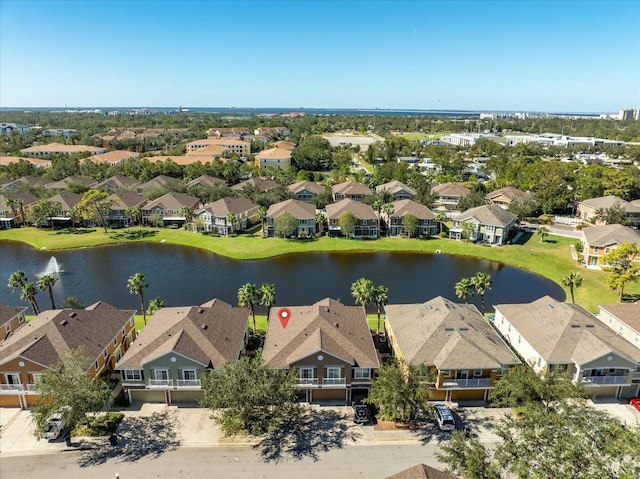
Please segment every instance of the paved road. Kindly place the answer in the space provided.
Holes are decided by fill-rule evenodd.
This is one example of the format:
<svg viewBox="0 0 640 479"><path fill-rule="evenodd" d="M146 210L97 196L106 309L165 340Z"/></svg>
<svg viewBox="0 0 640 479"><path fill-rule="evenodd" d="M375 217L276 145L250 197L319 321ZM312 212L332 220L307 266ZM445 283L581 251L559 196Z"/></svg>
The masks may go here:
<svg viewBox="0 0 640 479"><path fill-rule="evenodd" d="M83 460L81 452L64 452L46 455L3 457L0 463L0 478L5 479L39 479L45 477L49 479L69 479L73 478L114 479L118 472L120 479L151 478L219 478L230 479L265 478L292 479L363 478L372 479L383 478L419 463L440 467L433 455L438 445L430 443L426 445L417 444L362 446L350 446L320 454L317 461L308 457L300 460L290 459L277 463L264 461L255 449L243 447L231 448L182 448L163 454L156 458L144 458L134 462L121 462L116 456L101 464L82 467Z"/></svg>

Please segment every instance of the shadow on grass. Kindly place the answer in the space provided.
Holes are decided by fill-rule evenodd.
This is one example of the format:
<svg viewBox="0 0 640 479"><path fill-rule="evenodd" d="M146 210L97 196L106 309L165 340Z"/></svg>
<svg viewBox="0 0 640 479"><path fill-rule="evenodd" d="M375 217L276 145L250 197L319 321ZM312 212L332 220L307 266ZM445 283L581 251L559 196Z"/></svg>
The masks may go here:
<svg viewBox="0 0 640 479"><path fill-rule="evenodd" d="M119 462L135 462L143 458L156 458L166 452L174 450L180 445L174 424L174 420L167 411L158 413L154 413L150 416L142 417L128 417L123 420L117 432L118 436L117 445L111 446L107 438L97 444L91 449L83 450L79 459L80 468L103 464L111 460Z"/></svg>
<svg viewBox="0 0 640 479"><path fill-rule="evenodd" d="M517 241L514 241L513 244L523 245L527 243L531 238L533 233L525 231L522 231Z"/></svg>
<svg viewBox="0 0 640 479"><path fill-rule="evenodd" d="M92 233L96 231L96 229L76 228L66 228L64 229L56 230L52 234L58 235L65 234L77 234L75 235L83 234L87 234Z"/></svg>
<svg viewBox="0 0 640 479"><path fill-rule="evenodd" d="M124 231L110 234L112 239L121 240L134 240L146 238L156 236L158 233L158 231L146 230L126 230Z"/></svg>
<svg viewBox="0 0 640 479"><path fill-rule="evenodd" d="M272 431L262 436L261 442L253 447L259 449L264 462L279 462L286 458L292 458L298 460L305 458L311 458L315 461L319 460L319 454L335 448L342 448L346 441L354 440L360 437L358 433L351 431L346 417L332 410L297 408Z"/></svg>
<svg viewBox="0 0 640 479"><path fill-rule="evenodd" d="M640 294L629 294L627 293L623 295L622 302L625 303L634 303L640 301Z"/></svg>

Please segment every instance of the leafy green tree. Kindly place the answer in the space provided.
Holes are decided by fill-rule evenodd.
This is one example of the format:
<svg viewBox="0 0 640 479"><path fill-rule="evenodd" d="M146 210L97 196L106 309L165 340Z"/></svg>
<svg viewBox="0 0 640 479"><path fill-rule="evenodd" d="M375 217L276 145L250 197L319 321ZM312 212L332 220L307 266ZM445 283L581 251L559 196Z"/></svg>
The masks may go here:
<svg viewBox="0 0 640 479"><path fill-rule="evenodd" d="M147 309L147 314L151 316L157 312L160 309L165 307L165 305L161 298L158 297L151 300Z"/></svg>
<svg viewBox="0 0 640 479"><path fill-rule="evenodd" d="M439 233L442 233L444 223L446 223L448 219L445 213L441 211L437 213L436 218L436 222L438 223L439 227Z"/></svg>
<svg viewBox="0 0 640 479"><path fill-rule="evenodd" d="M380 327L381 315L383 307L388 303L388 288L383 285L379 285L375 287L372 293L371 302L376 306L377 312L377 329L376 331L379 335L380 331Z"/></svg>
<svg viewBox="0 0 640 479"><path fill-rule="evenodd" d="M397 361L392 361L382 366L379 370L378 375L372 383L368 398L363 401L374 406L379 410L378 417L383 420L396 421L408 421L423 417L429 410L428 400L431 395L431 390L423 378L420 368Z"/></svg>
<svg viewBox="0 0 640 479"><path fill-rule="evenodd" d="M464 300L466 305L468 302L468 298L474 294L474 287L471 278L463 278L455 284L455 292L457 297Z"/></svg>
<svg viewBox="0 0 640 479"><path fill-rule="evenodd" d="M260 435L277 429L283 420L299 408L294 393L296 369L287 370L270 368L264 364L260 354L254 358L242 357L234 364L228 363L220 370L206 374L202 380L203 397L201 405L212 410L215 421L219 424L226 435L245 433Z"/></svg>
<svg viewBox="0 0 640 479"><path fill-rule="evenodd" d="M355 227L357 223L357 220L354 214L348 211L346 211L339 217L338 222L339 225L343 234L348 238L352 236Z"/></svg>
<svg viewBox="0 0 640 479"><path fill-rule="evenodd" d="M114 201L109 199L109 193L95 189L88 189L83 195L81 199L76 206L76 210L79 216L84 220L91 220L102 225L104 229L105 235L107 232L107 223L106 216L108 215L110 207L114 204Z"/></svg>
<svg viewBox="0 0 640 479"><path fill-rule="evenodd" d="M487 291L491 289L492 283L491 276L485 273L477 272L475 276L471 278L471 283L473 286L476 293L480 296L481 300L481 311L483 315L485 312L485 295Z"/></svg>
<svg viewBox="0 0 640 479"><path fill-rule="evenodd" d="M34 437L40 438L47 428L47 419L55 412L63 408L63 419L71 431L86 419L86 414L100 412L109 408L113 400L113 394L109 385L99 379L90 379L87 373L94 361L86 356L83 349L79 348L66 353L54 364L43 372L35 386L37 394L36 403L32 410L33 432Z"/></svg>
<svg viewBox="0 0 640 479"><path fill-rule="evenodd" d="M538 228L536 232L540 239L540 242L544 242L545 238L548 234L548 231L546 227L542 226Z"/></svg>
<svg viewBox="0 0 640 479"><path fill-rule="evenodd" d="M354 299L356 304L361 304L365 311L368 304L373 303L373 298L375 287L373 281L364 278L360 278L355 282L351 286L351 293Z"/></svg>
<svg viewBox="0 0 640 479"><path fill-rule="evenodd" d="M631 222L628 217L622 204L617 204L613 206L604 210L602 218L606 224L619 224L629 226Z"/></svg>
<svg viewBox="0 0 640 479"><path fill-rule="evenodd" d="M625 286L629 283L638 281L640 278L640 266L637 261L634 261L640 250L637 244L631 242L627 242L612 250L601 258L601 262L610 272L607 281L607 285L614 290L619 290L619 302L622 302Z"/></svg>
<svg viewBox="0 0 640 479"><path fill-rule="evenodd" d="M572 303L575 303L574 291L582 285L584 279L580 273L576 272L572 272L561 279L563 286L568 287L570 292L571 300Z"/></svg>
<svg viewBox="0 0 640 479"><path fill-rule="evenodd" d="M274 218L274 230L276 235L285 238L289 238L293 237L296 233L298 229L298 220L294 216L287 212L286 212Z"/></svg>
<svg viewBox="0 0 640 479"><path fill-rule="evenodd" d="M468 221L461 222L460 227L462 231L462 237L468 241L471 241L474 237L476 233L476 226L474 222L469 220Z"/></svg>
<svg viewBox="0 0 640 479"><path fill-rule="evenodd" d="M437 459L448 466L447 471L454 474L462 479L500 479L500 470L498 465L492 461L490 453L482 444L478 439L474 438L467 440L463 431L453 431L448 441L441 442L440 451L436 453Z"/></svg>
<svg viewBox="0 0 640 479"><path fill-rule="evenodd" d="M246 306L249 310L252 316L253 324L254 334L257 333L256 319L255 314L255 303L260 301L260 296L257 289L255 285L251 283L247 283L240 287L237 293L238 303L239 306Z"/></svg>
<svg viewBox="0 0 640 479"><path fill-rule="evenodd" d="M52 289L58 279L57 277L51 274L44 274L38 279L37 284L39 290L42 291L48 290L49 294L51 303L51 307L54 311L56 309L54 299L53 293Z"/></svg>
<svg viewBox="0 0 640 479"><path fill-rule="evenodd" d="M37 226L39 226L49 220L50 226L53 231L54 227L53 217L57 216L62 210L62 206L60 202L43 199L33 205L29 210L29 216L30 222Z"/></svg>
<svg viewBox="0 0 640 479"><path fill-rule="evenodd" d="M62 306L65 309L85 309L85 307L84 303L77 298L72 296L69 296L64 299Z"/></svg>
<svg viewBox="0 0 640 479"><path fill-rule="evenodd" d="M143 321L146 326L146 310L144 300L144 289L148 287L146 280L145 275L141 273L136 273L128 278L127 284L130 294L137 294L140 299L141 311L143 315Z"/></svg>
<svg viewBox="0 0 640 479"><path fill-rule="evenodd" d="M32 282L29 282L24 272L22 271L16 271L9 276L8 283L8 287L12 288L12 292L21 287L21 299L28 301L31 305L33 310L36 315L40 312L36 299L37 290Z"/></svg>
<svg viewBox="0 0 640 479"><path fill-rule="evenodd" d="M404 216L402 220L402 224L407 235L410 238L414 236L418 227L419 219L414 215L409 213Z"/></svg>
<svg viewBox="0 0 640 479"><path fill-rule="evenodd" d="M292 158L296 166L300 169L311 171L317 171L326 169L330 166L332 157L332 149L329 141L319 135L311 135L304 138L292 151Z"/></svg>
<svg viewBox="0 0 640 479"><path fill-rule="evenodd" d="M533 197L515 197L511 202L508 207L508 211L516 215L519 220L523 220L530 216L534 212L536 211L538 207Z"/></svg>
<svg viewBox="0 0 640 479"><path fill-rule="evenodd" d="M473 191L468 195L461 198L458 203L458 209L461 211L465 211L472 208L484 205L485 203L485 195L483 191L477 190L478 191Z"/></svg>

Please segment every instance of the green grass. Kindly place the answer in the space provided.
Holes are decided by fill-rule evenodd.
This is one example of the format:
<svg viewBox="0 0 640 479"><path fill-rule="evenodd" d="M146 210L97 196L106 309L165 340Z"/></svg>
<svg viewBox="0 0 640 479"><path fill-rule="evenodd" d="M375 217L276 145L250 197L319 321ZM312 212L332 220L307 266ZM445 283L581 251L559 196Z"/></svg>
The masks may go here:
<svg viewBox="0 0 640 479"><path fill-rule="evenodd" d="M406 132L399 135L397 135L405 138L410 141L431 140L439 140L442 136L446 136L450 134L449 132L433 132L429 133L415 132Z"/></svg>
<svg viewBox="0 0 640 479"><path fill-rule="evenodd" d="M22 241L38 249L56 250L137 242L159 242L163 240L167 243L195 247L234 259L246 260L267 258L290 253L319 252L377 252L381 251L406 252L430 254L438 250L445 254L459 255L496 261L539 274L559 284L562 278L573 271L579 271L584 278L583 285L575 291L576 302L595 313L598 304L617 303L617 294L606 286L606 272L583 269L572 260L569 246L577 240L550 235L542 244L537 237L526 234L522 235L518 244L501 247L488 247L441 238L428 240L400 238L381 238L377 240L365 241L323 237L315 240L286 240L273 238L263 239L259 233L234 237L212 237L176 229L131 228L123 237L124 229L106 234L100 229L84 234L65 234L32 228L0 230L0 240ZM633 284L624 289L627 294L640 294L640 284Z"/></svg>

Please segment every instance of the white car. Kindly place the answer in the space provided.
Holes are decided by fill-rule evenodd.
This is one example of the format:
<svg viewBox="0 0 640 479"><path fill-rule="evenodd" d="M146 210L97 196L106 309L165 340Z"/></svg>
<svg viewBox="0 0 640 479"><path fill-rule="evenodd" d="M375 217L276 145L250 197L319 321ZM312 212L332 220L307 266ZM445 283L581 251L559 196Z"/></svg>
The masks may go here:
<svg viewBox="0 0 640 479"><path fill-rule="evenodd" d="M52 440L57 439L64 430L66 426L65 413L71 410L71 406L64 406L59 409L47 419L46 429L42 436L43 439Z"/></svg>
<svg viewBox="0 0 640 479"><path fill-rule="evenodd" d="M436 404L434 407L434 415L438 426L440 430L447 431L451 431L456 429L455 419L451 410L447 406L440 404Z"/></svg>

